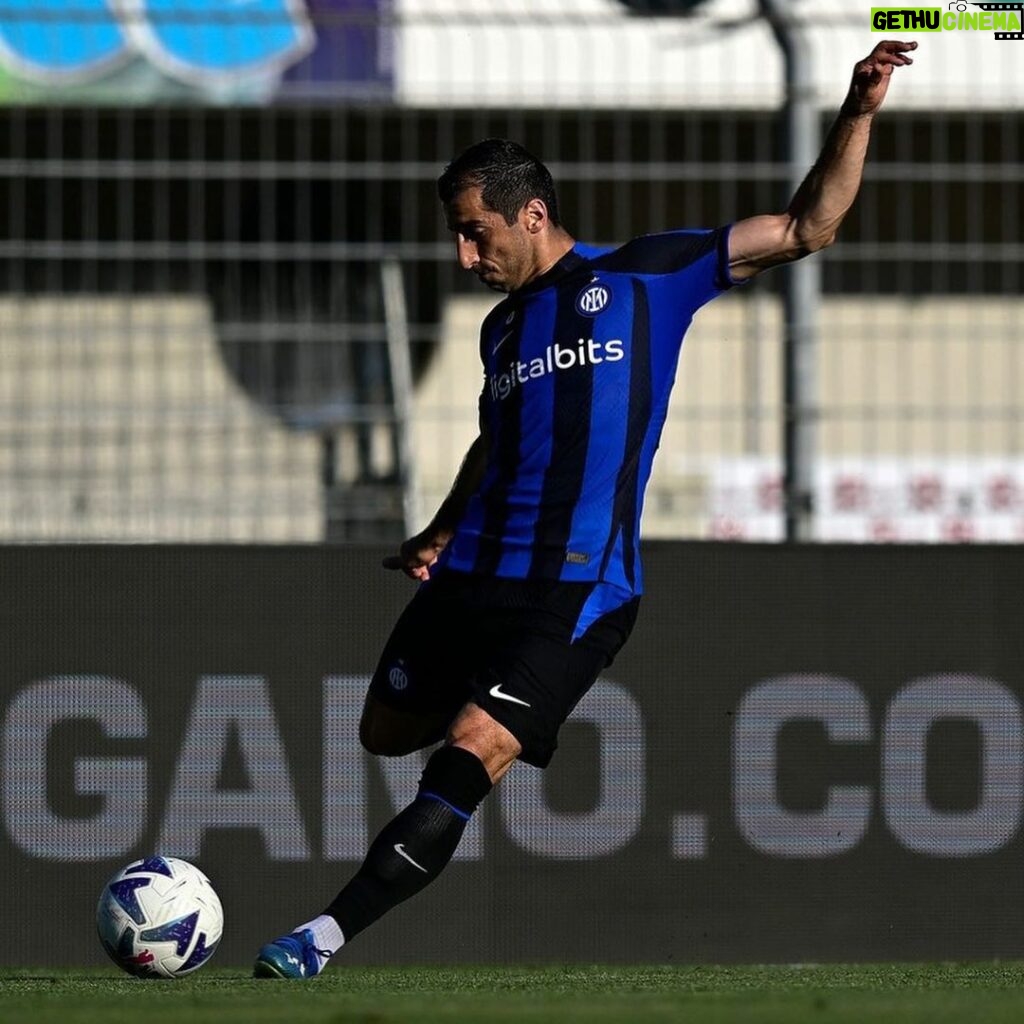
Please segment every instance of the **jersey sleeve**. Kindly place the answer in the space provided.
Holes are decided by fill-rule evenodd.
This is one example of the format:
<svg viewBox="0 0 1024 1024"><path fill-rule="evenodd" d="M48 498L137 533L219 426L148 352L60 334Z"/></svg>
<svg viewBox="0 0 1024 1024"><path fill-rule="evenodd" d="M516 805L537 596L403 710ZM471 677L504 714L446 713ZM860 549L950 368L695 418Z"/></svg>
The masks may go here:
<svg viewBox="0 0 1024 1024"><path fill-rule="evenodd" d="M719 294L740 283L733 279L729 270L728 242L731 224L711 230L676 230L638 237L593 262L595 268L653 277L677 277L688 293L694 306L702 305Z"/></svg>

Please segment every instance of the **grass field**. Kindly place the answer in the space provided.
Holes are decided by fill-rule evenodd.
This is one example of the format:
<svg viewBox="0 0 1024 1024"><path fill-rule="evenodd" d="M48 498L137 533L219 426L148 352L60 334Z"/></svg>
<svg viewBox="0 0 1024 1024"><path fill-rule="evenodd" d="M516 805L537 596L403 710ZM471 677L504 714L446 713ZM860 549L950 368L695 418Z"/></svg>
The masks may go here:
<svg viewBox="0 0 1024 1024"><path fill-rule="evenodd" d="M1019 1022L1024 1014L1024 963L983 964L738 967L407 968L334 968L310 983L255 981L234 970L209 968L192 979L176 981L137 981L110 971L7 970L0 972L0 1022L41 1024L84 1022L164 1024L256 1024L260 1022L321 1022L333 1024L390 1024L394 1022L520 1022L560 1024L571 1022L683 1021L692 1024L865 1022Z"/></svg>

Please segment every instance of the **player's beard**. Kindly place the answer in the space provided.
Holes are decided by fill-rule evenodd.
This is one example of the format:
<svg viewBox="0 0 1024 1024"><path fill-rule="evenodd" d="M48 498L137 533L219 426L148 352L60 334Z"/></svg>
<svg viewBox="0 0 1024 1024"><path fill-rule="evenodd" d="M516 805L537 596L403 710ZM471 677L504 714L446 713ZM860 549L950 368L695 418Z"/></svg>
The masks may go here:
<svg viewBox="0 0 1024 1024"><path fill-rule="evenodd" d="M510 292L512 289L509 285L506 275L499 269L495 267L481 272L477 272L478 279L490 289L506 293Z"/></svg>
<svg viewBox="0 0 1024 1024"><path fill-rule="evenodd" d="M489 289L508 294L513 290L506 282L499 280L490 281L480 275L480 279Z"/></svg>
<svg viewBox="0 0 1024 1024"><path fill-rule="evenodd" d="M482 273L478 271L477 276L487 287L493 290L505 293L511 293L520 287L524 282L523 268L527 261L511 253L505 257L500 265L488 262L487 267Z"/></svg>

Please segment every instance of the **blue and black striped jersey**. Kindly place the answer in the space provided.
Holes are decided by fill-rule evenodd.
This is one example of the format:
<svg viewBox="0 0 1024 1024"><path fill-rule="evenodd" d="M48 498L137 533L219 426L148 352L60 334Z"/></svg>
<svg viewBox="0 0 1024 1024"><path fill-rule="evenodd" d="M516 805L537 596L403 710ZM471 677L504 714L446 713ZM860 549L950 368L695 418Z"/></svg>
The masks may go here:
<svg viewBox="0 0 1024 1024"><path fill-rule="evenodd" d="M712 231L676 231L637 238L612 251L577 243L550 271L500 302L483 321L479 345L485 378L480 400L481 430L489 445L486 472L441 560L445 566L462 571L512 578L605 582L626 598L643 591L638 546L642 500L664 422L683 337L697 309L730 286L727 251L728 227Z"/></svg>

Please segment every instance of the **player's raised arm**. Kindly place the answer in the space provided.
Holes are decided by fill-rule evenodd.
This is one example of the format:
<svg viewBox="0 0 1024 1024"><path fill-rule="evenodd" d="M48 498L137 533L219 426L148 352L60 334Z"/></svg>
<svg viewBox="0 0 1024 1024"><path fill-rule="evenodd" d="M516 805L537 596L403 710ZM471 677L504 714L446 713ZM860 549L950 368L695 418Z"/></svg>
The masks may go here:
<svg viewBox="0 0 1024 1024"><path fill-rule="evenodd" d="M752 217L735 223L730 233L729 250L730 272L735 280L745 280L770 267L795 260L830 245L859 190L873 116L884 100L892 73L896 67L913 63L907 52L916 49L917 42L883 41L877 45L870 55L855 66L848 94L830 131L818 160L797 191L785 213Z"/></svg>

